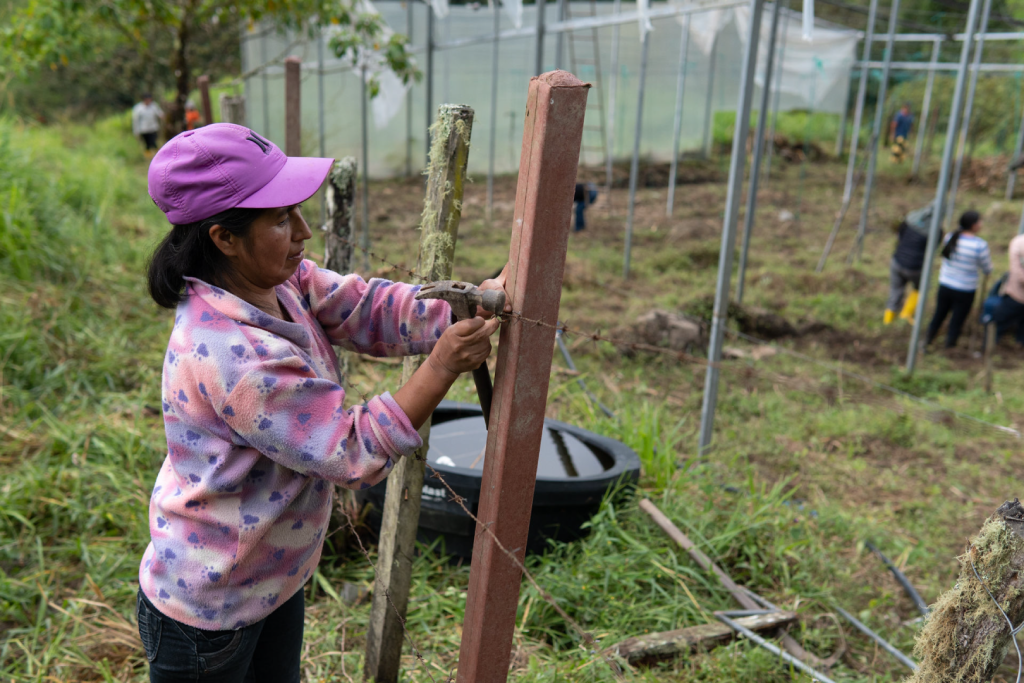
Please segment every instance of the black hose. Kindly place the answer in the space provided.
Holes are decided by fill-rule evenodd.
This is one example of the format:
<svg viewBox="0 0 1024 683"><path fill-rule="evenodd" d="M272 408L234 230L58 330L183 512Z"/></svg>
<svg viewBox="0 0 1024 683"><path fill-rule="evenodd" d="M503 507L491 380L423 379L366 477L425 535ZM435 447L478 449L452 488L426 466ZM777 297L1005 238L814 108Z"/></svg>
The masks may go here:
<svg viewBox="0 0 1024 683"><path fill-rule="evenodd" d="M865 541L865 545L869 550L873 551L891 572L910 598L922 615L928 615L930 610L926 603L904 574L870 541Z"/></svg>

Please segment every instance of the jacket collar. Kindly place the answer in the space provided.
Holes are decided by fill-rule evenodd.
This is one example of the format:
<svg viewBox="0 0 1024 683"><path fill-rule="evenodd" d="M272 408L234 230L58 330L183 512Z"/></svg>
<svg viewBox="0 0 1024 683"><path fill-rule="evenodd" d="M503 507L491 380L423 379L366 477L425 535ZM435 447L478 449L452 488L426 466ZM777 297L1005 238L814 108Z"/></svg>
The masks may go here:
<svg viewBox="0 0 1024 683"><path fill-rule="evenodd" d="M288 322L272 316L225 290L192 277L186 277L188 296L194 296L223 315L240 323L268 331L293 343L304 349L310 349L311 340L305 326L299 322ZM281 305L295 321L310 316L298 302L296 293L286 283L275 287Z"/></svg>

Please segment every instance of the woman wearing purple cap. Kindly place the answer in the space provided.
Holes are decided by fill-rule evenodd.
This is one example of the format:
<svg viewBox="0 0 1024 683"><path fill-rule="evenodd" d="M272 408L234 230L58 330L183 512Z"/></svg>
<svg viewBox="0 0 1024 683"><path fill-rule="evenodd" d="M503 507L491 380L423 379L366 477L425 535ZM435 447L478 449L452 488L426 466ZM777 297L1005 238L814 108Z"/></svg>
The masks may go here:
<svg viewBox="0 0 1024 683"><path fill-rule="evenodd" d="M331 510L333 485L365 489L386 477L397 459L422 445L417 431L460 374L479 366L488 357L498 320L477 318L452 324L447 302L415 300L416 286L331 272L304 258L303 243L312 236L298 206L317 191L329 171L332 159L286 157L274 144L240 125L216 124L178 135L159 151L148 170L149 192L174 226L155 252L147 276L154 301L177 312L163 368L162 395L168 454L157 477L150 503L151 541L141 562L137 617L153 681L298 682L303 624L303 585L317 566ZM430 355L413 377L393 395L386 392L346 411L334 345L375 356ZM483 284L483 288L503 288L501 278Z"/></svg>

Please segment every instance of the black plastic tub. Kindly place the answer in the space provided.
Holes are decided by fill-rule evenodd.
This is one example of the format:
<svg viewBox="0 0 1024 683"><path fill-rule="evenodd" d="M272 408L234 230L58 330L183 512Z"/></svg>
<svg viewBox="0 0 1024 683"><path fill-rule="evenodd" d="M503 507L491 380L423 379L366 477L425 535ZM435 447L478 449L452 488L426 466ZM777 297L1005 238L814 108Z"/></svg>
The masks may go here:
<svg viewBox="0 0 1024 683"><path fill-rule="evenodd" d="M586 535L582 525L596 513L607 490L620 482L628 486L634 486L639 478L640 462L638 456L622 443L562 422L546 418L526 552L542 552L548 539L571 541ZM433 414L428 462L464 500L464 504L476 515L479 501L486 432L480 406L444 401ZM418 536L420 542L431 543L441 536L447 554L467 559L471 558L475 524L428 468L425 473ZM387 480L356 494L358 500L371 506L367 519L371 527L379 532Z"/></svg>

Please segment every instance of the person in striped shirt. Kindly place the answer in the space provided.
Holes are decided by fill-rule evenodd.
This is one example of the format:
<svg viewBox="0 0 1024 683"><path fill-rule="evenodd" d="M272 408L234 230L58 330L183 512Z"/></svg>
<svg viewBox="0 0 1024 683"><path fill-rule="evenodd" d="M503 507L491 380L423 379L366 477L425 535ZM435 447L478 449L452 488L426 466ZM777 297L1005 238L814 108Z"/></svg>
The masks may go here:
<svg viewBox="0 0 1024 683"><path fill-rule="evenodd" d="M946 318L952 314L947 332L945 348L954 348L973 303L978 283L978 270L990 275L993 269L990 250L987 242L978 236L982 226L980 213L969 209L960 216L958 229L946 237L942 253L943 259L940 271L936 310L928 329L925 344L926 348L933 341Z"/></svg>

